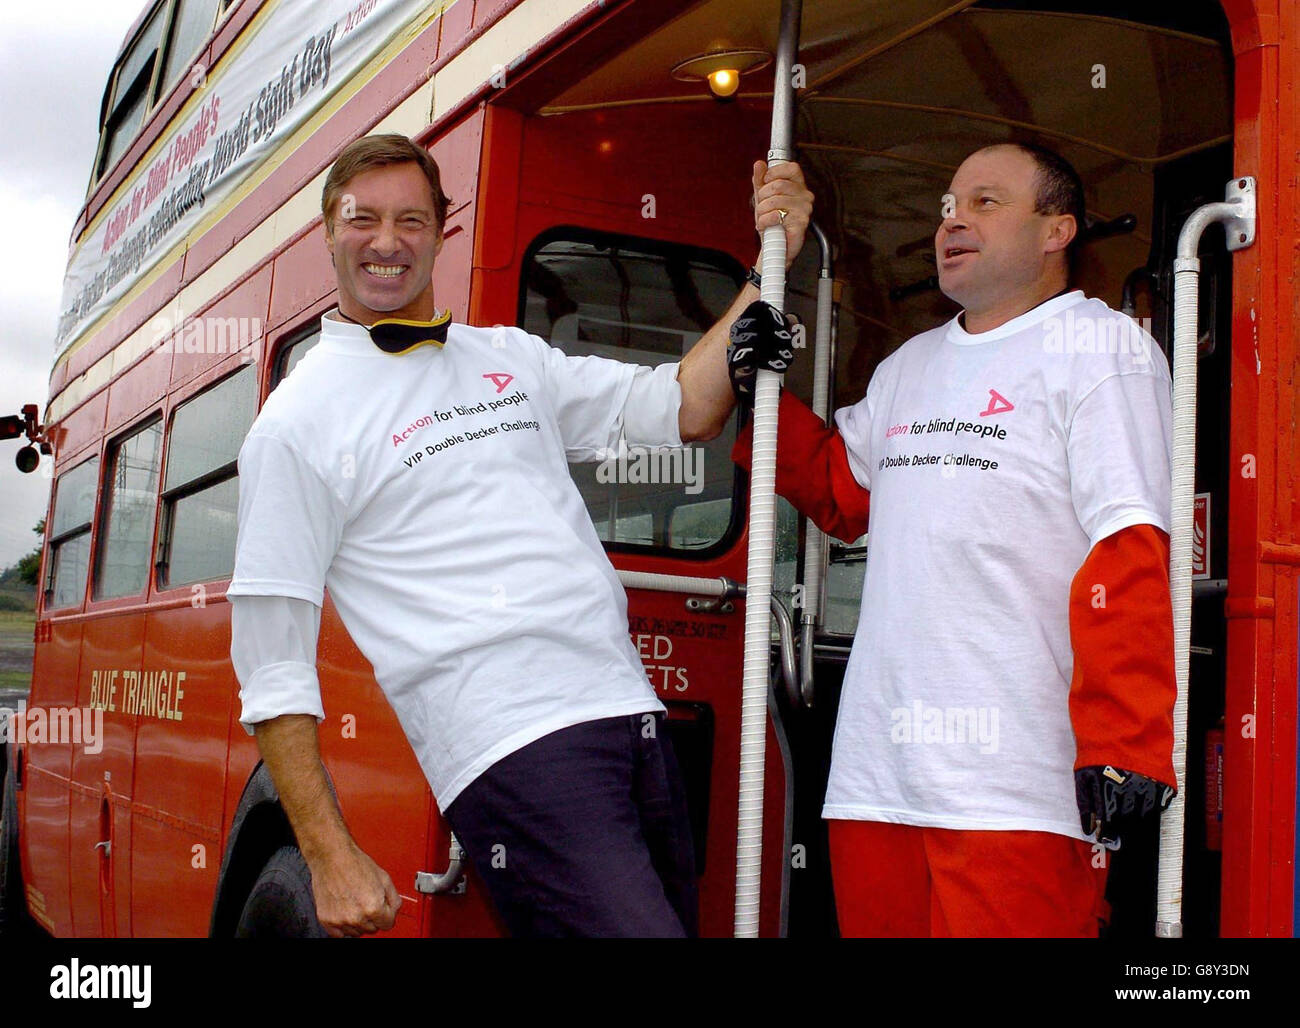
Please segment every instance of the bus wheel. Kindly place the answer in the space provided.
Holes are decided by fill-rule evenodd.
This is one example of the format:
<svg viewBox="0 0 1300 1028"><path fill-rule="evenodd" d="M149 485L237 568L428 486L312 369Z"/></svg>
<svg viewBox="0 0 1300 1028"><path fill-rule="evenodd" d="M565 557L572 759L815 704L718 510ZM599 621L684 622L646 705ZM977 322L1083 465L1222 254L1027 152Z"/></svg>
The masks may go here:
<svg viewBox="0 0 1300 1028"><path fill-rule="evenodd" d="M317 919L309 869L297 846L283 846L270 857L257 878L243 907L235 933L237 938L328 938L327 934Z"/></svg>
<svg viewBox="0 0 1300 1028"><path fill-rule="evenodd" d="M0 936L13 939L35 936L34 924L27 915L23 890L18 842L17 806L12 777L6 775L3 791L3 800L0 804Z"/></svg>

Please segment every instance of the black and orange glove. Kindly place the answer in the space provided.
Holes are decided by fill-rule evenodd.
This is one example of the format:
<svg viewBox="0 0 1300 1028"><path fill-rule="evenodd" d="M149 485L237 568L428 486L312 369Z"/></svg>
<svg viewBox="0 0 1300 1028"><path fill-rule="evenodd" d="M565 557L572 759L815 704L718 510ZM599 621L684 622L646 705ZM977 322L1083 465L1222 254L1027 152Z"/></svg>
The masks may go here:
<svg viewBox="0 0 1300 1028"><path fill-rule="evenodd" d="M1076 799L1080 814L1082 831L1111 849L1118 849L1124 832L1136 827L1139 822L1166 809L1175 795L1175 788L1143 775L1110 766L1093 765L1075 770Z"/></svg>

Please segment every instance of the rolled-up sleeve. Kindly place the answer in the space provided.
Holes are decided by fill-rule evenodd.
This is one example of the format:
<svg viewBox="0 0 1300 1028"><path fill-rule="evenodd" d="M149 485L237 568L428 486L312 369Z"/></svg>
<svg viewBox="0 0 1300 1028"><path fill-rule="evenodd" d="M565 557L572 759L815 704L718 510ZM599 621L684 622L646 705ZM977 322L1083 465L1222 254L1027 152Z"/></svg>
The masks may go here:
<svg viewBox="0 0 1300 1028"><path fill-rule="evenodd" d="M231 659L240 687L241 714L239 720L249 734L253 734L255 723L287 714L312 714L321 722L324 713L315 661L321 608L303 599L281 596L237 595L231 597Z"/></svg>
<svg viewBox="0 0 1300 1028"><path fill-rule="evenodd" d="M346 513L342 500L315 466L291 442L254 426L239 452L239 519L234 571L226 595L231 605L231 660L240 686L241 722L251 735L253 724L287 714L312 714L322 721L324 714L315 662L324 581L340 544Z"/></svg>
<svg viewBox="0 0 1300 1028"><path fill-rule="evenodd" d="M679 418L682 396L678 375L679 362L672 362L653 367L639 366L635 368L631 386L623 412L623 437L629 446L656 447L679 447L683 445L680 435Z"/></svg>

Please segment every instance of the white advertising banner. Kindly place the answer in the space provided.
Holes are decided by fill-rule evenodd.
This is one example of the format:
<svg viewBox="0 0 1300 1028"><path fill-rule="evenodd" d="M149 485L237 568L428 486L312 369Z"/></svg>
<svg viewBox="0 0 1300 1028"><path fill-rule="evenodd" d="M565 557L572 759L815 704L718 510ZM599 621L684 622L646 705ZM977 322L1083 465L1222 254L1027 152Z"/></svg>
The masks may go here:
<svg viewBox="0 0 1300 1028"><path fill-rule="evenodd" d="M198 223L204 212L231 195L252 172L406 24L431 4L430 0L279 0L244 32L248 42L233 58L222 58L210 76L196 66L192 80L202 83L189 114L164 136L161 147L71 256L65 277L55 348L56 361L93 321L122 296Z"/></svg>

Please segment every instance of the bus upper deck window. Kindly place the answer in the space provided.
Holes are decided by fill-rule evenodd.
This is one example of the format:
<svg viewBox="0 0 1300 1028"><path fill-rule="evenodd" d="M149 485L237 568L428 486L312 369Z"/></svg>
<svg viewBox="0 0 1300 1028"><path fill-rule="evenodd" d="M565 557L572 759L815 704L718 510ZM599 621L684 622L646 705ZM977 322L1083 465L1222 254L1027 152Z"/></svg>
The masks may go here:
<svg viewBox="0 0 1300 1028"><path fill-rule="evenodd" d="M201 45L212 31L221 5L218 0L176 0L176 7L172 16L170 37L163 72L160 78L159 96L165 95L187 69L192 58L196 56Z"/></svg>
<svg viewBox="0 0 1300 1028"><path fill-rule="evenodd" d="M119 62L112 81L112 102L106 105L106 116L103 122L100 159L96 169L97 175L104 175L126 151L140 128L151 105L158 50L166 15L166 6L161 4L139 32Z"/></svg>

